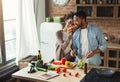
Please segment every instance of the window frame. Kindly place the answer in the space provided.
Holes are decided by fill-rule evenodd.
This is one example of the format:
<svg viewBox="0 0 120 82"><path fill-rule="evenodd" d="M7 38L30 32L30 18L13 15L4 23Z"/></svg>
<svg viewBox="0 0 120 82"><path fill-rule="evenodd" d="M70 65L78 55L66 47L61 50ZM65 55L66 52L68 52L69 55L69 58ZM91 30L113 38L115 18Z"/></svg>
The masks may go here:
<svg viewBox="0 0 120 82"><path fill-rule="evenodd" d="M0 43L1 51L0 49L2 60L2 62L0 64L0 72L2 68L3 69L6 69L4 68L8 67L12 65L15 65L15 60L16 58L11 59L7 61L6 59L6 55L5 42L4 28L4 21L16 20L17 19L13 19L3 20L3 11L2 7L3 3L2 5L2 0L0 0ZM11 63L12 63L12 64L11 65Z"/></svg>

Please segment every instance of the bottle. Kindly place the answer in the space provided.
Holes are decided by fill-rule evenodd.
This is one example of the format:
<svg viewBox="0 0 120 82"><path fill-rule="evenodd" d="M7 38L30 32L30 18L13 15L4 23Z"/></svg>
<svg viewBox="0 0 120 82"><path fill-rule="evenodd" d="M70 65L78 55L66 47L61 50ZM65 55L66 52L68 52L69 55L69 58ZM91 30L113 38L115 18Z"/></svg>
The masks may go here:
<svg viewBox="0 0 120 82"><path fill-rule="evenodd" d="M99 4L103 4L103 0L99 0Z"/></svg>
<svg viewBox="0 0 120 82"><path fill-rule="evenodd" d="M83 0L82 3L82 4L86 4L86 0Z"/></svg>
<svg viewBox="0 0 120 82"><path fill-rule="evenodd" d="M42 56L40 50L38 50L38 53L37 60L41 60Z"/></svg>
<svg viewBox="0 0 120 82"><path fill-rule="evenodd" d="M85 63L84 66L84 74L87 74L87 63Z"/></svg>
<svg viewBox="0 0 120 82"><path fill-rule="evenodd" d="M90 0L90 4L93 4L93 0Z"/></svg>
<svg viewBox="0 0 120 82"><path fill-rule="evenodd" d="M82 1L84 0L79 0L79 3L82 4Z"/></svg>

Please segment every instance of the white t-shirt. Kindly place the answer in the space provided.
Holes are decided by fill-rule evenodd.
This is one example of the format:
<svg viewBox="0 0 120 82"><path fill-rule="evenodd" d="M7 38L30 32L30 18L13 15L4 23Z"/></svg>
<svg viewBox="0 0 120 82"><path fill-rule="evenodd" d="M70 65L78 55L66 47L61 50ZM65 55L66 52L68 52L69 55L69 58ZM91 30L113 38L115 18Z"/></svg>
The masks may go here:
<svg viewBox="0 0 120 82"><path fill-rule="evenodd" d="M89 52L88 40L87 35L88 32L87 28L85 29L81 29L81 35L80 39L81 47L82 55L81 53L82 58L85 58Z"/></svg>

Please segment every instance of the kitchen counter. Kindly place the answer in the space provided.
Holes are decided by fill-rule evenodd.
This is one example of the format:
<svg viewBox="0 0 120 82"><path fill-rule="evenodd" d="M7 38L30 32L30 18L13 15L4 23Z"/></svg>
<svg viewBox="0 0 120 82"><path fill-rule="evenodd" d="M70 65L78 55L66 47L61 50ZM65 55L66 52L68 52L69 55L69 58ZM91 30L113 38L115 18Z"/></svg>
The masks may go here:
<svg viewBox="0 0 120 82"><path fill-rule="evenodd" d="M101 60L102 58L103 64L101 64L105 67L107 67L115 69L120 71L120 44L114 43L108 43L107 49L106 49L105 53L101 55Z"/></svg>
<svg viewBox="0 0 120 82"><path fill-rule="evenodd" d="M120 44L114 43L108 43L107 49L108 48L119 49L120 49Z"/></svg>
<svg viewBox="0 0 120 82"><path fill-rule="evenodd" d="M66 74L65 72L66 76L65 78L63 75L65 73L61 72L60 71L59 76L52 78L48 80L45 80L39 77L39 75L44 73L46 73L42 71L38 71L34 73L28 73L28 71L30 68L31 67L28 67L24 68L20 70L13 74L12 73L12 77L16 78L18 82L20 82L21 79L27 80L27 82L31 81L40 82L80 82L81 79L85 76L84 72L85 71L77 68L79 67L76 67L72 69L67 69L67 70ZM75 78L75 73L79 72L78 73L80 74L76 77ZM69 73L70 71L72 75L69 75Z"/></svg>

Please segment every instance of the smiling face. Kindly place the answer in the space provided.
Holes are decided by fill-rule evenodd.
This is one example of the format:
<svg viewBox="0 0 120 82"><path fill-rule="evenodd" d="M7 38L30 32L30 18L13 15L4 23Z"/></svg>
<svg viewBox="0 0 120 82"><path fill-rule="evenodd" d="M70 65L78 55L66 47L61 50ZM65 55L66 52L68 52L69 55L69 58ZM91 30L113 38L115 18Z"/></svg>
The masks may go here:
<svg viewBox="0 0 120 82"><path fill-rule="evenodd" d="M66 22L66 26L67 28L71 27L74 23L73 19L69 19L64 22Z"/></svg>
<svg viewBox="0 0 120 82"><path fill-rule="evenodd" d="M83 18L77 17L79 16L74 16L74 24L81 27L83 24Z"/></svg>
<svg viewBox="0 0 120 82"><path fill-rule="evenodd" d="M67 32L69 28L73 25L74 25L74 22L72 18L70 18L66 20L65 23L65 28L64 26L63 31L66 31Z"/></svg>
<svg viewBox="0 0 120 82"><path fill-rule="evenodd" d="M70 18L65 21L66 24L65 24L65 28L63 29L63 31L67 32L67 33L72 33L76 29L77 26L75 27L75 25L74 25L74 20L72 18ZM75 27L75 28L74 27Z"/></svg>
<svg viewBox="0 0 120 82"><path fill-rule="evenodd" d="M83 11L79 11L75 13L73 18L74 20L74 24L81 28L82 29L87 28L87 23L86 18L87 16L85 12Z"/></svg>

